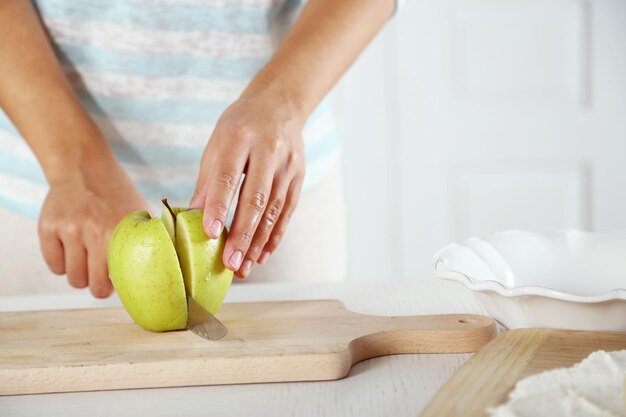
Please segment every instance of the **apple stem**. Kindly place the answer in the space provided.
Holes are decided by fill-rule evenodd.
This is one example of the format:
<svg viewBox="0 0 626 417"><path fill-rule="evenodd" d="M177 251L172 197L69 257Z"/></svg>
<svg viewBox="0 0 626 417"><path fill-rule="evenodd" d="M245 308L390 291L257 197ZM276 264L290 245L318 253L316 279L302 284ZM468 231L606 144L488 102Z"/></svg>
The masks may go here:
<svg viewBox="0 0 626 417"><path fill-rule="evenodd" d="M168 198L164 198L163 197L162 202L164 205L168 210L172 216L172 217L175 223L176 221L176 216L172 209L169 205L167 199Z"/></svg>

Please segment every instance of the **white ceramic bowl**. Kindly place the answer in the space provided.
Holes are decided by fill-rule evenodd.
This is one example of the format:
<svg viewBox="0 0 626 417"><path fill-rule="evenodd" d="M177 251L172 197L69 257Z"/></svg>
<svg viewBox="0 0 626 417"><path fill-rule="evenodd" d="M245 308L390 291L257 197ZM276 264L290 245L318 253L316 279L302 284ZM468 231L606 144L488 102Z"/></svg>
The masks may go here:
<svg viewBox="0 0 626 417"><path fill-rule="evenodd" d="M570 230L547 234L511 230L497 233L485 238L471 238L459 243L452 243L439 250L433 257L433 265L436 276L463 284L473 292L491 316L510 329L532 327L606 331L626 331L626 233L601 234Z"/></svg>

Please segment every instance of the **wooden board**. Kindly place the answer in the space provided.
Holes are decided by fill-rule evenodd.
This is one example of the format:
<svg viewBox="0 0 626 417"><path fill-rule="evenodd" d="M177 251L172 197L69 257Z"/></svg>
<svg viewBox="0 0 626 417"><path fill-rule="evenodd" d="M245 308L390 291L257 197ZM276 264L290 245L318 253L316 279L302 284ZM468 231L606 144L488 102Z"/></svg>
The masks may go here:
<svg viewBox="0 0 626 417"><path fill-rule="evenodd" d="M332 300L298 301L224 304L217 316L229 329L228 335L220 341L208 341L188 331L157 333L146 331L134 324L122 308L0 313L0 395L137 388L290 381L330 380L345 377L354 363L377 356L406 353L447 353L476 351L496 335L493 319L469 314L432 316L390 317L367 316L347 311L341 302Z"/></svg>
<svg viewBox="0 0 626 417"><path fill-rule="evenodd" d="M581 361L592 352L598 350L612 351L626 349L626 333L603 333L580 331L541 329L519 329L506 332L489 343L460 368L435 396L423 411L421 417L476 417L487 416L487 409L503 403L518 380L546 370L562 367L569 367Z"/></svg>

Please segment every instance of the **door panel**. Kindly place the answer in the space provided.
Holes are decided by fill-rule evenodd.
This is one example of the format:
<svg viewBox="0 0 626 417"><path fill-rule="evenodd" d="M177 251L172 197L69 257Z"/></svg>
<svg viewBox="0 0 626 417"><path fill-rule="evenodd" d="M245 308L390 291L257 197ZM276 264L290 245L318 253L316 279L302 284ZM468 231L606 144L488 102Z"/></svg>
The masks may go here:
<svg viewBox="0 0 626 417"><path fill-rule="evenodd" d="M350 94L359 89L361 101L368 94L368 82L374 84L378 100L362 110L369 113L343 119L346 157L349 162L347 184L349 198L366 198L353 185L368 178L366 163L359 162L357 151L371 143L384 148L375 167L386 176L385 208L376 210L387 215L385 230L378 231L384 245L362 244L366 233L353 226L350 232L352 275L392 275L410 279L431 277L430 259L435 250L449 242L508 228L547 231L572 227L599 231L626 228L626 0L471 0L423 1L408 1L400 14L349 75L350 89L344 84L338 89L344 111L350 104ZM349 207L353 225L363 224L374 215L364 207ZM388 269L366 262L378 253ZM359 123L360 138L352 137L349 125ZM369 122L376 119L375 132L367 134ZM384 62L384 66L363 64L367 62ZM379 128L382 119L387 129Z"/></svg>

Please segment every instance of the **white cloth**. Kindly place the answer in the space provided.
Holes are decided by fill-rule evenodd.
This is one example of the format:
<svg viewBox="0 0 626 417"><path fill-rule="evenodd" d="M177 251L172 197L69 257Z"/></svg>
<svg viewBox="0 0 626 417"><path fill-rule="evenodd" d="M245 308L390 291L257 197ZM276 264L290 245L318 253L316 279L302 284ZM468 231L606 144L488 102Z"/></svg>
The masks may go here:
<svg viewBox="0 0 626 417"><path fill-rule="evenodd" d="M571 367L555 369L527 377L517 383L507 402L499 407L489 410L490 417L626 417L623 394L626 375L626 350L609 352L595 351L581 362Z"/></svg>

